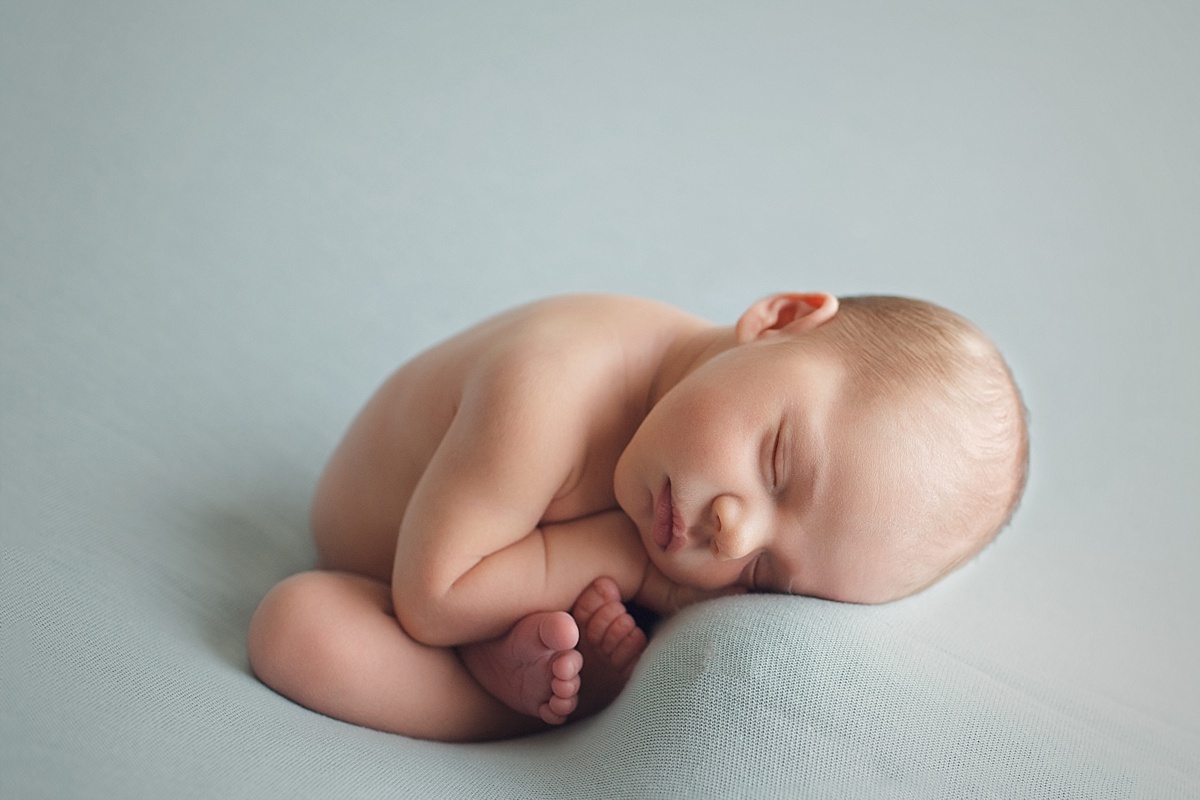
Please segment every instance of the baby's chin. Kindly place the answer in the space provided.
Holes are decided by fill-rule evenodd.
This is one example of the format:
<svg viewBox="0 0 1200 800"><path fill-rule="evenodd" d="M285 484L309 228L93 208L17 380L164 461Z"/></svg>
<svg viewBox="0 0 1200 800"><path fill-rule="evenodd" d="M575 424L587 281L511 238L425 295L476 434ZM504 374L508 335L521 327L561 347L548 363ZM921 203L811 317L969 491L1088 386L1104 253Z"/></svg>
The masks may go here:
<svg viewBox="0 0 1200 800"><path fill-rule="evenodd" d="M682 567L676 559L658 549L649 550L651 560L662 574L671 581L676 584L703 591L716 592L740 586L738 578L730 579L724 576L708 574L703 571L691 570Z"/></svg>

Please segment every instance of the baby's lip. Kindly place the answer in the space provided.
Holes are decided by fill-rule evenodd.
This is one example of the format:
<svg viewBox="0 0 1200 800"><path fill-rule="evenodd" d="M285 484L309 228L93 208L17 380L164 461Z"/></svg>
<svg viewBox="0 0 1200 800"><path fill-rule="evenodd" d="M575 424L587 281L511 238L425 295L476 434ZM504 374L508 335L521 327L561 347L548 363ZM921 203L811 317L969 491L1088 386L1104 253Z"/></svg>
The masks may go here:
<svg viewBox="0 0 1200 800"><path fill-rule="evenodd" d="M679 510L674 503L671 482L667 477L660 492L655 505L655 511L653 535L655 543L662 550L670 552L680 549L686 542L684 534L686 529Z"/></svg>

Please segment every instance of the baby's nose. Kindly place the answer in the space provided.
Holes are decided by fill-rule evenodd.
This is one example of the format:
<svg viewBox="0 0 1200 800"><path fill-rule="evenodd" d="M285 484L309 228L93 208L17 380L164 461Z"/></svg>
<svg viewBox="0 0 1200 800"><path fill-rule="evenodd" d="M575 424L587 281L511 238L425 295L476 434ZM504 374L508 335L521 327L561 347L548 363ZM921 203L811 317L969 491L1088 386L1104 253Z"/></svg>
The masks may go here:
<svg viewBox="0 0 1200 800"><path fill-rule="evenodd" d="M736 560L748 554L754 547L750 521L744 504L736 498L729 495L721 495L713 501L714 532L710 545L714 557L718 560Z"/></svg>

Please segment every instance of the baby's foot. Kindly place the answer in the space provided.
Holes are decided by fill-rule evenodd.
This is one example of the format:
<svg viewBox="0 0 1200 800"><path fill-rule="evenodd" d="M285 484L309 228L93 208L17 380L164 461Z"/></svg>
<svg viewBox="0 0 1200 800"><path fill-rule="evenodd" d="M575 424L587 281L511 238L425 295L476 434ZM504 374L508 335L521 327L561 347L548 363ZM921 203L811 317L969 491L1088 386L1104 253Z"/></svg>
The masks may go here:
<svg viewBox="0 0 1200 800"><path fill-rule="evenodd" d="M513 709L553 725L562 724L576 708L580 682L579 674L584 657L574 648L579 639L579 629L571 615L558 611L533 613L523 618L505 635L496 640L459 647L460 657L473 676L487 691Z"/></svg>
<svg viewBox="0 0 1200 800"><path fill-rule="evenodd" d="M647 644L646 636L621 602L619 589L613 580L603 577L593 582L578 598L571 612L583 637L578 647L583 651L587 713L597 710L614 700L624 686Z"/></svg>

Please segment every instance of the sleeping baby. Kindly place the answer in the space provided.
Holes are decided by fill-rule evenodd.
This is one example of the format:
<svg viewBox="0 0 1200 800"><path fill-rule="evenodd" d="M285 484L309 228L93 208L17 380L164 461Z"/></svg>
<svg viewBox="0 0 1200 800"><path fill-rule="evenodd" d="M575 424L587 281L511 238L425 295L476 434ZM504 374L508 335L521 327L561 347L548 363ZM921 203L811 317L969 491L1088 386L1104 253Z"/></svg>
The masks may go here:
<svg viewBox="0 0 1200 800"><path fill-rule="evenodd" d="M320 568L284 579L263 599L249 627L248 650L253 671L270 687L309 708L349 722L420 738L460 741L513 737L594 713L616 698L647 642L627 607L630 601L664 615L696 601L742 592L789 593L852 603L884 603L922 590L977 554L1010 519L1024 486L1029 446L1022 400L1000 353L974 325L939 306L911 299L784 292L755 302L732 326L718 326L658 302L614 296L567 296L540 301L494 317L428 350L397 370L367 403L330 459L315 493L311 517Z"/></svg>

